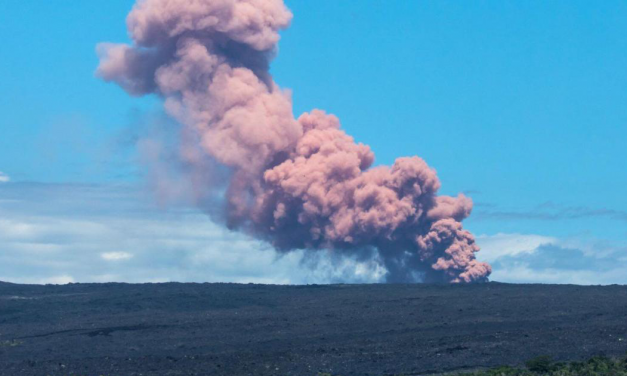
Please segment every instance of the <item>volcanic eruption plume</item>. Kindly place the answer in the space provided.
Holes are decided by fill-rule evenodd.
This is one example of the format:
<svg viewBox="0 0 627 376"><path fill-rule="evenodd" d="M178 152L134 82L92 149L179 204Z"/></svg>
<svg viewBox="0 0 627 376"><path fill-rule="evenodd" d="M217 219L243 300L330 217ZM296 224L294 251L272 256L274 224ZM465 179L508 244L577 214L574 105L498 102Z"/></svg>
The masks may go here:
<svg viewBox="0 0 627 376"><path fill-rule="evenodd" d="M175 152L191 173L184 175L191 180L198 204L209 212L215 211L215 202L208 204L202 197L219 194L221 217L229 228L243 231L272 244L278 252L324 249L347 255L374 252L387 271L387 282L463 282L486 281L491 267L474 259L478 249L472 234L462 228L461 221L471 213L472 201L461 194L457 197L437 196L440 183L434 170L418 157L399 157L392 166L371 167L375 156L368 146L356 142L342 130L337 117L318 109L294 119L290 94L278 87L269 74L269 64L277 50L279 31L288 27L292 16L281 0L139 0L126 19L133 45L101 44L98 48L101 60L97 73L103 80L115 82L132 95L155 94L163 99L165 111L180 124L181 139ZM206 166L217 164L229 172L226 179L204 179L214 171Z"/></svg>

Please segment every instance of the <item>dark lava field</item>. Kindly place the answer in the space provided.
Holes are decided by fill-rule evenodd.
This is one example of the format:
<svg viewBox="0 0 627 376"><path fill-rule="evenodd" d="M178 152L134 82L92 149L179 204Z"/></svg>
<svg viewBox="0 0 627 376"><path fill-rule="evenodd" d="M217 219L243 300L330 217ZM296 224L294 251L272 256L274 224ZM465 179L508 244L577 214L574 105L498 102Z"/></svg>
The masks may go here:
<svg viewBox="0 0 627 376"><path fill-rule="evenodd" d="M456 370L465 370L506 364L517 365L535 356L548 354L557 360L579 360L595 355L624 355L627 350L627 286L594 287L543 285L515 285L492 283L469 285L347 285L278 286L225 284L76 284L61 286L35 286L0 283L0 375L15 376L75 375L90 376L175 375L290 375L315 376L322 372L334 375L419 375Z"/></svg>

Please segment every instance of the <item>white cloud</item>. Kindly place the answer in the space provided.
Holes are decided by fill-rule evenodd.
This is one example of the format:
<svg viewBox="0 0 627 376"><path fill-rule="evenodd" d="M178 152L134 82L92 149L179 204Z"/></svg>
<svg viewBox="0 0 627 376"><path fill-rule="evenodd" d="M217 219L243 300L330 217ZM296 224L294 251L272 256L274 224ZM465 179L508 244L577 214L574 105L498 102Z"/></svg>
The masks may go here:
<svg viewBox="0 0 627 376"><path fill-rule="evenodd" d="M61 285L65 284L74 283L75 281L73 277L69 275L54 275L47 277L42 278L30 277L26 276L26 277L12 279L14 280L10 281L14 283L33 284L46 284Z"/></svg>
<svg viewBox="0 0 627 376"><path fill-rule="evenodd" d="M129 253L123 252L104 252L106 253L101 253L101 257L103 260L110 261L114 261L127 260L133 257L133 255Z"/></svg>
<svg viewBox="0 0 627 376"><path fill-rule="evenodd" d="M108 282L162 282L169 281L192 282L289 283L378 282L384 279L385 270L376 259L362 260L341 257L332 252L297 252L278 254L266 244L216 225L201 211L184 209L160 210L150 202L150 194L141 192L135 187L80 186L13 183L0 186L0 280L19 283ZM499 234L477 236L481 250L476 257L493 265L491 280L505 282L533 282L594 284L627 283L627 249L615 245L577 239L564 239L534 234Z"/></svg>
<svg viewBox="0 0 627 376"><path fill-rule="evenodd" d="M579 271L575 272L571 271L549 269L543 270L532 269L526 266L519 266L511 268L497 270L493 273L492 280L503 282L518 283L538 283L561 284L589 284L598 277L594 271Z"/></svg>
<svg viewBox="0 0 627 376"><path fill-rule="evenodd" d="M627 267L619 265L614 269L601 273L593 269L585 270L535 269L522 265L517 267L500 269L495 271L492 276L491 280L495 281L513 283L537 283L560 284L597 285L622 284L626 284Z"/></svg>
<svg viewBox="0 0 627 376"><path fill-rule="evenodd" d="M6 174L0 171L0 183L6 183L10 181L10 177Z"/></svg>
<svg viewBox="0 0 627 376"><path fill-rule="evenodd" d="M574 238L562 239L531 234L497 234L492 236L484 235L477 237L478 244L483 248L477 255L478 259L488 262L493 266L493 272L490 279L494 281L514 283L603 284L622 284L627 283L627 265L620 261L627 257L627 247L588 239Z"/></svg>
<svg viewBox="0 0 627 376"><path fill-rule="evenodd" d="M507 255L511 256L526 252L534 252L540 245L556 244L558 239L551 237L529 234L511 234L499 233L495 235L481 235L476 237L477 243L481 248L481 251L477 253L477 258L482 261L490 263L494 262L499 258Z"/></svg>
<svg viewBox="0 0 627 376"><path fill-rule="evenodd" d="M163 210L155 208L148 193L139 192L134 187L68 186L17 183L0 187L0 250L0 280L21 283L116 282L161 282L170 281L193 282L235 282L274 283L377 282L383 278L382 268L372 261L344 259L339 262L329 262L330 255L322 252L313 257L300 252L279 255L266 244L212 223L204 213L194 210L175 209Z"/></svg>
<svg viewBox="0 0 627 376"><path fill-rule="evenodd" d="M73 283L75 279L71 276L67 275L59 275L61 276L56 276L48 278L43 279L42 278L41 283L46 284L64 284Z"/></svg>

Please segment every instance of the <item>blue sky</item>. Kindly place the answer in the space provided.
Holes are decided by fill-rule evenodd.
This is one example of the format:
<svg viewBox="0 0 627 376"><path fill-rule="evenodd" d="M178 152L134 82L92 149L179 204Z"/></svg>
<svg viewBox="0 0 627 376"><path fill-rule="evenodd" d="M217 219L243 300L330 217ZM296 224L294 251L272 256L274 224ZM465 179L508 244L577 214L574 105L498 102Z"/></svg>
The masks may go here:
<svg viewBox="0 0 627 376"><path fill-rule="evenodd" d="M475 1L441 1L435 2L353 1L285 1L295 15L291 28L284 32L272 72L279 85L293 90L295 114L318 107L338 115L347 132L374 149L379 164L389 164L398 156L419 155L438 171L444 194L468 193L476 202L475 211L464 225L477 235L486 259L495 265L494 280L529 282L627 283L627 274L620 272L627 267L627 147L627 3L620 1ZM148 231L159 221L170 219L181 227L175 238L183 238L189 224L178 217L179 209L160 209L148 200L130 199L128 195L147 197L130 135L140 121L159 111L160 104L153 98L130 98L118 87L101 82L93 75L98 62L94 47L98 42L128 42L124 20L134 1L122 0L99 2L61 0L52 2L0 0L0 35L3 41L0 69L0 195L0 252L11 259L0 265L0 279L28 281L89 280L89 275L59 261L76 252L85 256L74 237L52 228L68 220L101 225L123 238L117 219L132 209L132 219ZM202 263L172 269L174 255L156 260L154 268L166 267L159 280L272 280L283 261L269 262L264 276L247 269L225 277L224 268L203 273ZM110 250L94 249L94 267L112 261L127 274L107 273L112 279L140 281L130 275L141 266L149 276L152 264L115 241ZM25 244L58 244L37 268L21 258ZM284 282L324 281L327 274L303 278L287 274L273 280ZM85 205L61 205L63 195L80 195ZM220 258L219 253L204 254L204 246L187 244L180 249L198 249L198 257ZM20 225L31 226L31 232L13 241L9 237ZM212 226L200 213L185 213L186 218ZM246 243L269 260L263 244ZM133 255L112 260L101 255L115 253ZM161 254L168 254L167 245L150 243L152 248L164 248ZM99 235L92 234L94 243L103 243ZM44 227L48 238L33 229ZM144 235L136 234L138 250ZM212 243L202 236L199 244Z"/></svg>

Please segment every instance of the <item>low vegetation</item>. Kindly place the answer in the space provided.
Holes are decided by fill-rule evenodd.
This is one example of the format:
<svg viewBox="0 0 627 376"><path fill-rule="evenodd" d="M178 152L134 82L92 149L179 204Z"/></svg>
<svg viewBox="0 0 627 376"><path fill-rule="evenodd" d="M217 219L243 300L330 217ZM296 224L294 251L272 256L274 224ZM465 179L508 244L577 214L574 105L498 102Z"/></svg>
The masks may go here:
<svg viewBox="0 0 627 376"><path fill-rule="evenodd" d="M553 362L549 356L541 356L525 362L525 367L517 367L503 366L491 369L472 372L456 373L447 374L442 376L627 376L627 357L618 359L611 358L600 356L594 357L584 362L571 362L567 363L559 362ZM319 373L318 376L335 376L327 373ZM397 375L400 376L408 376L406 375Z"/></svg>
<svg viewBox="0 0 627 376"><path fill-rule="evenodd" d="M461 373L456 376L627 376L627 358L616 359L600 356L594 357L584 362L571 362L567 363L557 362L553 362L549 356L542 356L530 360L526 362L526 367L522 368L517 368L505 366L487 370L468 373Z"/></svg>

